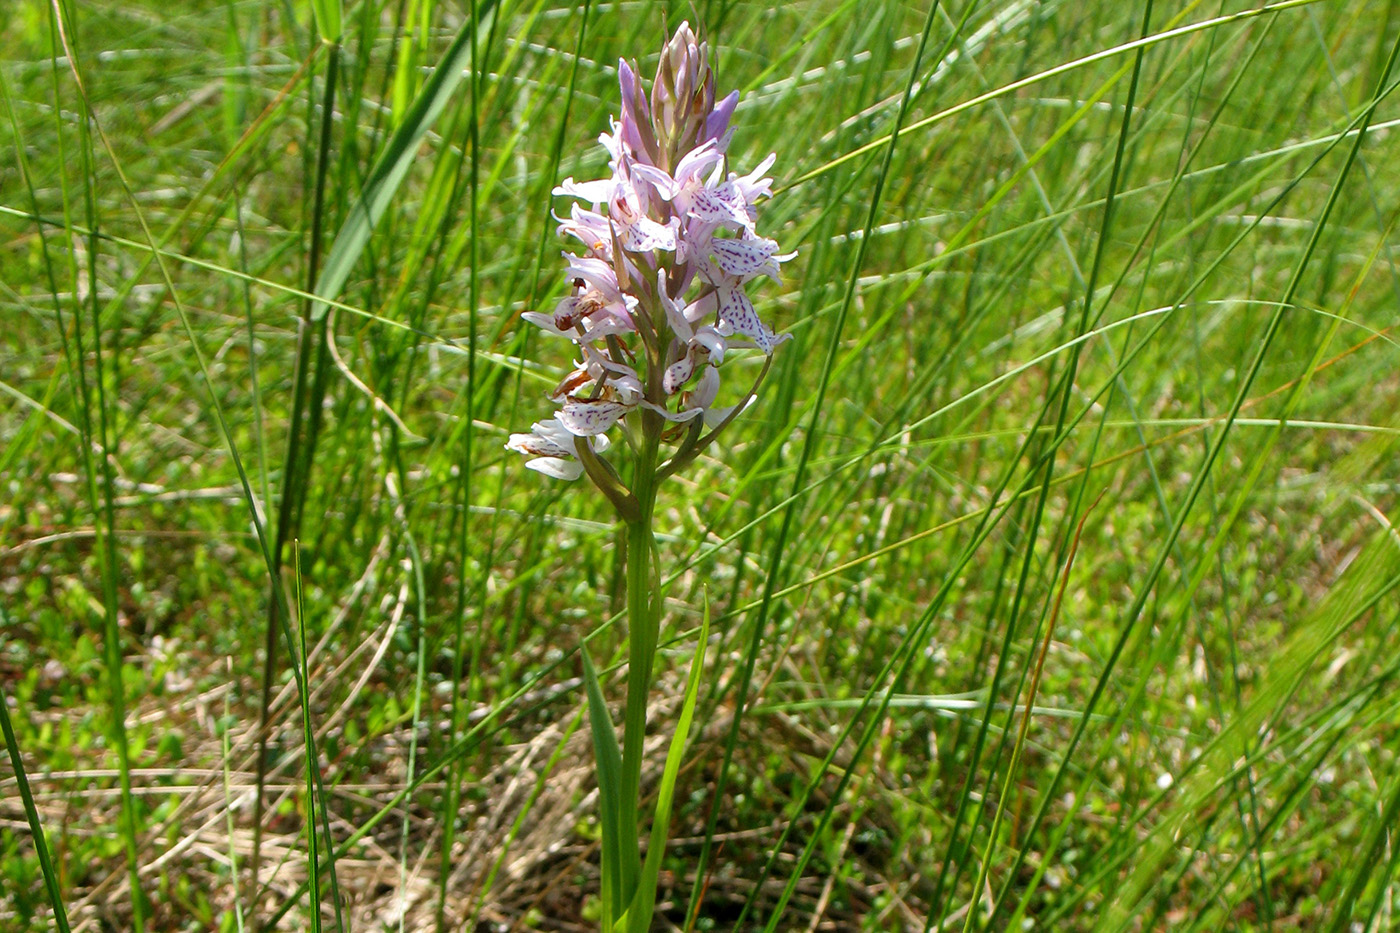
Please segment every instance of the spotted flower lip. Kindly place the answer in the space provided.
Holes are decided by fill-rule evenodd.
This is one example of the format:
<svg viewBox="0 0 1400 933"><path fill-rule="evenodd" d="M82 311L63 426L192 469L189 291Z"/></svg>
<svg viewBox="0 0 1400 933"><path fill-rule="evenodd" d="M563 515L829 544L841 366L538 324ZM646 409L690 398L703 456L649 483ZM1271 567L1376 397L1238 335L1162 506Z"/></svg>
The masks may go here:
<svg viewBox="0 0 1400 933"><path fill-rule="evenodd" d="M794 257L795 253L783 255L778 253L779 245L773 240L755 236L747 236L738 238L713 238L709 244L709 258L722 275L744 283L760 276L767 276L781 283L781 263Z"/></svg>
<svg viewBox="0 0 1400 933"><path fill-rule="evenodd" d="M737 334L752 339L755 345L770 356L776 346L791 336L777 337L761 320L744 290L736 284L722 284L717 290L719 309L719 334L726 336Z"/></svg>
<svg viewBox="0 0 1400 933"><path fill-rule="evenodd" d="M575 435L567 430L558 420L550 419L532 424L531 432L511 434L505 448L533 458L526 462L526 467L558 479L571 480L576 479L583 474L584 468L575 455ZM609 445L607 437L599 437L592 441L594 452L601 453L606 451Z"/></svg>
<svg viewBox="0 0 1400 933"><path fill-rule="evenodd" d="M558 423L567 431L579 437L593 437L603 434L625 415L636 407L612 398L589 398L577 396L569 396L557 414Z"/></svg>
<svg viewBox="0 0 1400 933"><path fill-rule="evenodd" d="M748 292L751 283L766 278L781 283L782 265L796 256L759 231L759 203L772 195L774 155L764 157L748 172L730 171L739 92L717 95L706 44L684 23L666 43L648 91L632 62L619 61L620 114L598 138L609 156L609 177L592 180L563 179L552 194L572 200L557 232L575 243L575 252L565 252L563 276L570 290L550 311L529 310L521 317L549 334L573 340L583 356L549 396L558 408L554 418L535 424L530 435L514 434L507 446L532 457L530 468L567 480L586 474L618 504L620 479L596 454L605 450L607 432L622 424L632 433L664 430L665 439L681 444L672 462L692 460L731 419L735 406L716 407L722 388L721 367L736 349L755 349L769 357L789 337L775 333L761 318ZM757 383L738 404L751 402Z"/></svg>

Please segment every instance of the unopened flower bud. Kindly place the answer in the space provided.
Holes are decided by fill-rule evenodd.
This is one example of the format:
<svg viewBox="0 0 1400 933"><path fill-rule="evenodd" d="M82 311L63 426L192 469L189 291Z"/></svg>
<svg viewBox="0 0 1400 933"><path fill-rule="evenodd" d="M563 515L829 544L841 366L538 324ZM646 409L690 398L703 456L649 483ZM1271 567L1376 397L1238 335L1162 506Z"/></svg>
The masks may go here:
<svg viewBox="0 0 1400 933"><path fill-rule="evenodd" d="M688 23L683 23L663 49L652 89L652 110L657 138L663 158L662 168L673 168L680 156L706 140L707 122L714 108L715 98L713 73L709 65L707 43L698 42Z"/></svg>

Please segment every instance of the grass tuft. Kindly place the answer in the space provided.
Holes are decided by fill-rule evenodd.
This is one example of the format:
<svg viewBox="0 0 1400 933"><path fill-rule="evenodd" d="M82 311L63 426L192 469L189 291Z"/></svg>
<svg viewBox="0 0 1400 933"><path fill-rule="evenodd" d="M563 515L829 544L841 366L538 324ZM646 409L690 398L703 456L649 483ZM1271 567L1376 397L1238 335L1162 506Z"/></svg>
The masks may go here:
<svg viewBox="0 0 1400 933"><path fill-rule="evenodd" d="M1400 4L1392 0L1233 2L706 3L670 15L648 5L395 2L20 3L0 28L0 728L0 929L15 930L593 929L601 903L625 908L613 877L656 873L658 915L683 930L1220 929L1386 930L1395 927L1400 533L1397 529L1400 163L1395 158ZM790 334L744 418L661 487L654 514L663 626L650 705L629 708L647 812L669 812L669 841L632 867L600 864L609 792L594 783L592 739L625 686L627 543L604 500L527 471L501 444L543 415L569 349L535 341L518 315L558 300L553 185L597 172L621 56L642 59L685 17L717 50L719 88L743 91L734 165L776 152L776 190L759 231L801 251L760 313ZM731 385L747 388L765 362L734 353Z"/></svg>

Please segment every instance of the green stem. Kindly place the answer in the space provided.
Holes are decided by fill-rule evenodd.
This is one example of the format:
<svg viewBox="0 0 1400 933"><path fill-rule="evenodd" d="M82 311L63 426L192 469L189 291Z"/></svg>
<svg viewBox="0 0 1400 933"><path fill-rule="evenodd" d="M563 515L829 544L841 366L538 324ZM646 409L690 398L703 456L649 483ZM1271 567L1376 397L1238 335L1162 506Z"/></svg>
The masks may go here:
<svg viewBox="0 0 1400 933"><path fill-rule="evenodd" d="M95 188L94 129L100 134L88 97L80 92L79 151L85 212L87 217L87 283L92 315L93 383L90 387L83 340L81 299L75 302L73 318L73 355L69 362L77 376L83 459L96 539L95 550L102 587L102 629L110 712L109 736L117 756L121 809L119 829L126 856L128 880L131 889L132 927L138 933L145 931L147 902L140 886L138 847L140 821L132 795L130 753L127 732L122 648L118 617L118 577L120 571L115 544L114 469L117 441L112 429L107 394L109 378L104 360L102 317L98 285L100 226ZM56 82L60 48L82 93L82 80L77 52L77 13L72 3L56 3L51 6L51 59ZM110 382L114 396L120 396L120 317L115 315ZM71 256L77 256L67 185L63 187L64 222ZM69 261L75 291L81 274L74 258ZM93 388L97 415L93 416Z"/></svg>
<svg viewBox="0 0 1400 933"><path fill-rule="evenodd" d="M312 300L308 297L303 303L294 368L294 388L281 495L269 570L271 590L265 633L254 794L252 850L249 865L255 885L259 876L266 776L268 769L268 744L272 728L271 707L274 681L277 673L277 635L280 630L292 646L289 620L281 618L286 600L277 598L283 585L281 570L287 545L300 537L300 519L318 430L328 353L325 345L328 315L314 321ZM315 292L322 249L325 196L340 51L339 42L325 44L328 54L321 119L306 290L308 295ZM316 377L310 390L314 400L308 403L308 379L314 352ZM312 425L304 433L302 420L309 411Z"/></svg>
<svg viewBox="0 0 1400 933"><path fill-rule="evenodd" d="M655 545L652 524L658 478L656 472L660 437L664 424L660 416L648 411L643 417L643 438L637 454L633 491L638 507L636 516L627 521L627 578L628 662L627 693L622 757L621 794L623 904L631 901L640 873L639 839L640 781L646 726L646 711L659 632L659 589L654 559Z"/></svg>

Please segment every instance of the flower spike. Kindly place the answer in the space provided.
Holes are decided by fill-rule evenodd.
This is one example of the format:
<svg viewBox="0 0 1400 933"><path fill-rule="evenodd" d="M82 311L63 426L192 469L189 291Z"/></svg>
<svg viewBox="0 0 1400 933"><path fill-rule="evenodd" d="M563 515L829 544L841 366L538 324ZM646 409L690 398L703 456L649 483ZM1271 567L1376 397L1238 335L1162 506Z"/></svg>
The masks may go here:
<svg viewBox="0 0 1400 933"><path fill-rule="evenodd" d="M639 450L638 437L680 444L665 475L703 450L753 397L757 383L737 406L715 407L721 391L720 366L733 349L752 348L763 352L765 374L776 347L786 340L764 324L747 292L750 282L766 277L780 282L782 264L795 256L757 232L758 203L771 195L771 154L746 174L731 173L727 154L739 93L717 96L706 45L685 22L665 43L648 93L633 63L619 61L620 116L600 138L609 155L610 177L594 180L565 179L552 193L576 200L557 230L581 246L579 253L564 253L564 276L572 289L549 314L531 310L521 316L550 335L568 338L577 345L583 358L550 396L559 407L554 418L535 424L530 434L512 434L507 447L530 456L527 467L564 480L588 475L625 517L637 501L602 455L607 449L607 434L621 424L634 439L625 449Z"/></svg>

